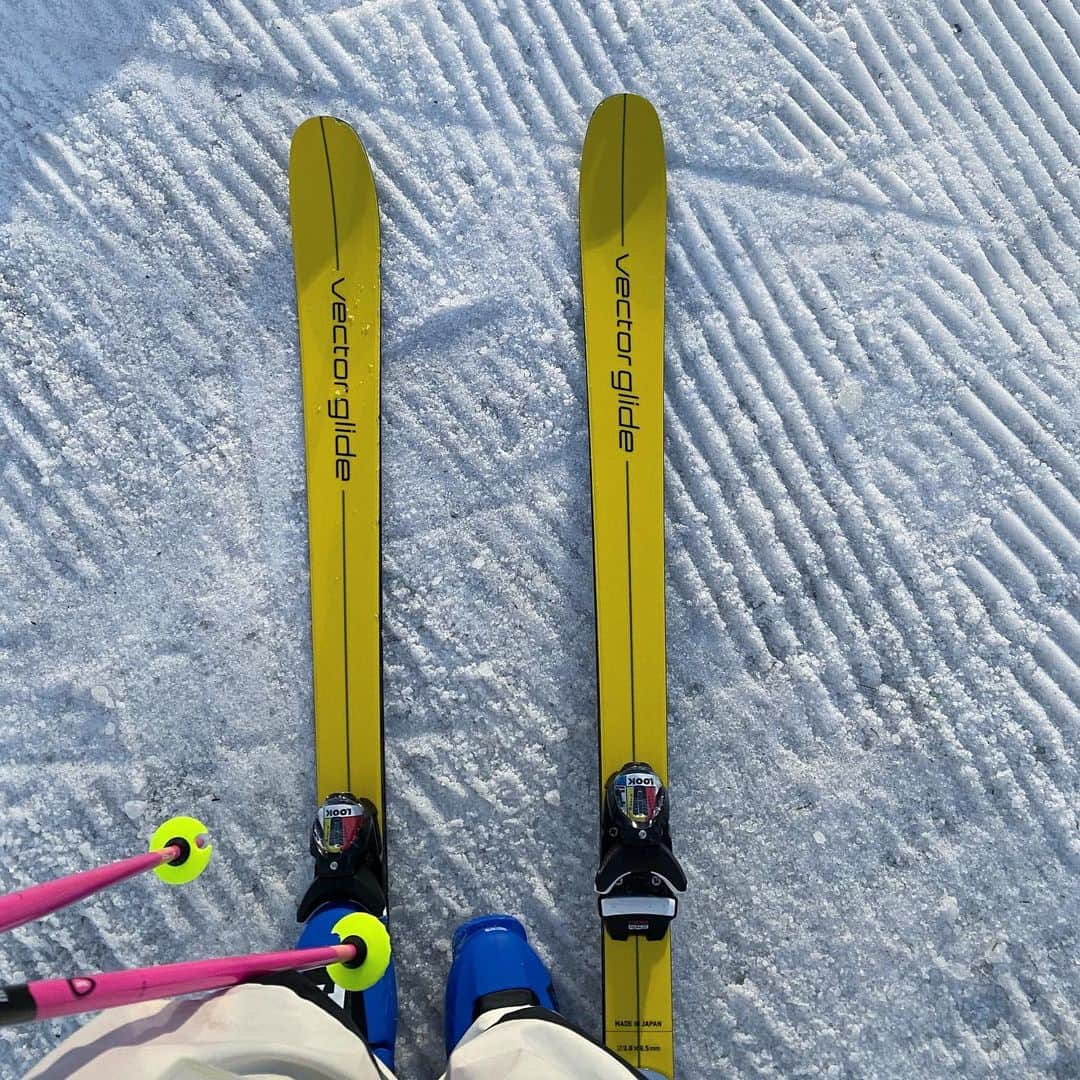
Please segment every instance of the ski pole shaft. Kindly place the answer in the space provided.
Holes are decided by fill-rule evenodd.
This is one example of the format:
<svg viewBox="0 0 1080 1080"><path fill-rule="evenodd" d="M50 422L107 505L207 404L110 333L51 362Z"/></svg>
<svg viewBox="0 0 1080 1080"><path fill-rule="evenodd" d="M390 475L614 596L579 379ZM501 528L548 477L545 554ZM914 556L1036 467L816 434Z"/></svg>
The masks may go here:
<svg viewBox="0 0 1080 1080"><path fill-rule="evenodd" d="M211 848L209 837L204 826L193 818L171 818L159 827L151 842L151 851L52 880L0 897L0 932L9 930L59 910L115 884L152 869L167 881L178 885L199 875L209 859Z"/></svg>
<svg viewBox="0 0 1080 1080"><path fill-rule="evenodd" d="M36 1021L126 1005L141 1001L230 987L246 981L288 970L302 971L334 964L350 964L362 958L363 943L350 941L335 945L187 962L68 978L42 980L0 988L0 1026Z"/></svg>
<svg viewBox="0 0 1080 1080"><path fill-rule="evenodd" d="M0 897L0 932L9 930L54 912L108 887L175 859L180 855L180 847L170 846L159 851L149 852L43 883Z"/></svg>

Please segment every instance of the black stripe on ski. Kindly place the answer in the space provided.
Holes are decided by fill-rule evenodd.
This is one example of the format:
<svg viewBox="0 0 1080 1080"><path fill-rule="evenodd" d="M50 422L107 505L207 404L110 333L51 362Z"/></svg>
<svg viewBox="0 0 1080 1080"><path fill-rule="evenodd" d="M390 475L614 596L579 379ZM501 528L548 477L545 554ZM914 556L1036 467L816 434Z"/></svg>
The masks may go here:
<svg viewBox="0 0 1080 1080"><path fill-rule="evenodd" d="M326 161L334 241L335 257L335 269L340 270L339 241L333 178L325 129L325 118L320 116L319 122Z"/></svg>
<svg viewBox="0 0 1080 1080"><path fill-rule="evenodd" d="M626 124L628 105L628 94L622 94L622 112L620 158L620 243L625 247L625 160L626 138Z"/></svg>
<svg viewBox="0 0 1080 1080"><path fill-rule="evenodd" d="M347 789L352 790L351 773L351 735L348 632L348 576L347 555L346 492L344 487L341 492L341 533L342 555L343 652L345 743Z"/></svg>
<svg viewBox="0 0 1080 1080"><path fill-rule="evenodd" d="M630 462L628 458L625 463L627 551L628 619L629 649L630 703L631 731L631 759L636 760L636 696L634 644L633 590L632 579L632 540L630 466Z"/></svg>
<svg viewBox="0 0 1080 1080"><path fill-rule="evenodd" d="M625 462L627 581L629 674L630 682L631 758L636 760L636 696L632 554L632 525L630 459ZM625 188L626 132L628 105L628 94L622 96L621 136L620 144L620 244L625 248ZM641 995L640 946L639 939L635 936L635 976L636 1044L637 1066L641 1066Z"/></svg>
<svg viewBox="0 0 1080 1080"><path fill-rule="evenodd" d="M635 952L635 999L637 1026L636 1046L637 1058L637 1066L641 1066L642 1027L641 1022L641 972L640 949L640 937L634 936Z"/></svg>

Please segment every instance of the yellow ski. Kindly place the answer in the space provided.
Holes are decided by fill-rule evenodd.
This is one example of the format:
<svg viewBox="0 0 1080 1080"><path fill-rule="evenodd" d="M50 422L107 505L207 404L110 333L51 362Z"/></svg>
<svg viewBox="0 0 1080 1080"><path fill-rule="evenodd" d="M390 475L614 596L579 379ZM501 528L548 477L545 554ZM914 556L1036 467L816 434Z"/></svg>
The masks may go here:
<svg viewBox="0 0 1080 1080"><path fill-rule="evenodd" d="M666 802L667 740L664 586L663 432L663 351L666 220L666 176L662 133L654 108L642 97L626 94L605 99L591 117L582 155L579 204L592 487L598 669L600 781L605 785L600 870L596 876L602 915L605 1044L634 1066L674 1076L673 1017L669 924L686 881L670 852Z"/></svg>
<svg viewBox="0 0 1080 1080"><path fill-rule="evenodd" d="M306 446L317 788L320 802L333 792L349 791L372 801L384 821L381 676L380 487L380 239L378 210L372 173L363 147L351 126L331 117L312 117L299 126L292 139L289 168L290 211L293 237Z"/></svg>

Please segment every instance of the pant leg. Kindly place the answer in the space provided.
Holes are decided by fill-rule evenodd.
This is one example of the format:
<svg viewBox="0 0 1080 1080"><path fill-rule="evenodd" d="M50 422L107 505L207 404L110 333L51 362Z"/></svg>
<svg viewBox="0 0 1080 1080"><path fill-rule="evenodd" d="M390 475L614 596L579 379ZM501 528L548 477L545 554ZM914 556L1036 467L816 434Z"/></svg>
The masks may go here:
<svg viewBox="0 0 1080 1080"><path fill-rule="evenodd" d="M443 1080L628 1080L644 1076L611 1051L596 1043L557 1014L538 1007L512 1007L487 1011L473 1023L451 1055Z"/></svg>
<svg viewBox="0 0 1080 1080"><path fill-rule="evenodd" d="M157 1080L189 1073L211 1080L226 1080L255 1073L265 1080L393 1080L393 1075L374 1058L361 1038L322 1005L306 999L286 985L249 983L207 997L145 1002L100 1013L53 1051L27 1075L27 1080L117 1080L129 1077Z"/></svg>

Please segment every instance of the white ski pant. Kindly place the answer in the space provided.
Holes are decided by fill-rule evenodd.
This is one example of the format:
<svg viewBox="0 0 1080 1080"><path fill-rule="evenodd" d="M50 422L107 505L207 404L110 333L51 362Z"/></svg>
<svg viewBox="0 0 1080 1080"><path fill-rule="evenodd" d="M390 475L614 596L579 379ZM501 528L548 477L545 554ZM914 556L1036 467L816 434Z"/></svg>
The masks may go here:
<svg viewBox="0 0 1080 1080"><path fill-rule="evenodd" d="M149 1002L102 1012L50 1053L26 1077L41 1080L118 1080L129 1077L145 1080L231 1080L235 1077L263 1080L391 1080L394 1075L372 1056L362 1041L335 1017L282 985L246 984L209 997ZM611 1053L570 1028L542 1018L514 1018L513 1014L534 1012L510 1007L485 1013L470 1028L450 1058L442 1080L624 1080L639 1075Z"/></svg>

